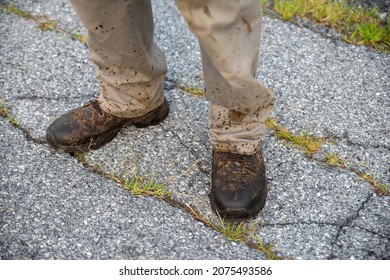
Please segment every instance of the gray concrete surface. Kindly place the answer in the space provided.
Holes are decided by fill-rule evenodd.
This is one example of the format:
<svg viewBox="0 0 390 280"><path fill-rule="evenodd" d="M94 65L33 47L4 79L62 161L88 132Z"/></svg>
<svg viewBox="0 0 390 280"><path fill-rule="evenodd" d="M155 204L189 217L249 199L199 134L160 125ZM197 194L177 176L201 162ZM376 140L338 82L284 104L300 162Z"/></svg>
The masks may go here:
<svg viewBox="0 0 390 280"><path fill-rule="evenodd" d="M0 97L13 107L11 113L36 141L28 141L22 131L12 126L4 119L0 119L0 259L264 259L265 255L242 244L230 241L214 230L197 221L183 209L154 198L134 197L114 182L84 167L71 156L57 154L43 142L46 128L56 117L96 96L98 89L85 45L70 39L68 35L52 31L43 32L36 29L35 23L11 14L0 13ZM390 259L390 197L377 195L372 186L350 171L321 164L327 152L334 151L374 176L382 183L389 186L390 168L389 116L390 110L390 56L365 47L353 46L276 19L265 17L261 58L257 77L275 92L277 102L271 116L292 132L306 131L317 136L332 138L314 158L308 158L300 150L277 139L270 129L264 147L269 183L269 195L266 206L255 220L256 234L266 243L273 243L275 252L283 258L308 259ZM173 1L154 1L156 41L166 55L169 71L165 85L165 91L171 110L169 117L158 126L141 129L130 127L121 131L116 139L99 150L88 154L87 160L115 173L130 177L138 174L164 184L175 193L172 199L195 207L208 219L217 220L209 208L208 195L210 188L211 150L207 134L207 101L182 92L174 85L184 82L192 85L203 84L199 48L196 40L175 8ZM36 15L47 15L69 34L84 29L66 0L27 2L9 1Z"/></svg>

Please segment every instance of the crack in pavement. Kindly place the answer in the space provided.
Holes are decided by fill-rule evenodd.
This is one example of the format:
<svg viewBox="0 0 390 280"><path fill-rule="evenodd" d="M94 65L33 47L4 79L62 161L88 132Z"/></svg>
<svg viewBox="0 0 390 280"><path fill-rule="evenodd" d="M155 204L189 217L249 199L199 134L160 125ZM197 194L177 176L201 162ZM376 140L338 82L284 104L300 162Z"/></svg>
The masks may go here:
<svg viewBox="0 0 390 280"><path fill-rule="evenodd" d="M335 259L336 257L334 254L335 250L335 246L336 247L343 230L347 227L350 227L353 222L359 217L360 212L364 209L365 205L369 202L374 195L374 193L369 193L365 200L361 203L360 207L356 210L354 214L349 217L347 217L345 223L340 225L339 226L336 235L332 241L331 242L331 252L329 256L328 255L328 259Z"/></svg>
<svg viewBox="0 0 390 280"><path fill-rule="evenodd" d="M277 132L273 129L271 129L270 133L276 140L280 141L285 144L286 143L292 147L302 152L302 156L308 160L318 165L322 168L324 167L331 168L335 168L339 170L344 170L359 177L362 180L371 184L374 189L378 191L377 187L374 182L366 179L362 176L363 174L370 175L369 170L362 170L364 171L355 170L354 167L349 166L349 165L344 167L330 164L327 161L325 153L321 152L323 143L321 145L320 150L315 152L311 155L309 155L302 150L299 144L295 144L288 139L281 139L277 136ZM331 145L337 147L337 144L333 144ZM382 184L381 183L374 180L378 183ZM383 195L388 195L387 193ZM385 186L387 185L381 184Z"/></svg>
<svg viewBox="0 0 390 280"><path fill-rule="evenodd" d="M197 151L196 151L191 147L184 143L180 137L181 136L179 136L171 130L169 129L164 128L166 127L161 126L161 128L164 132L169 133L171 133L178 141L179 139L180 144L185 147L185 148L189 150L189 152L193 155L198 159L200 159L200 157Z"/></svg>
<svg viewBox="0 0 390 280"><path fill-rule="evenodd" d="M14 127L21 131L27 140L30 141L34 142L35 144L39 144L39 145L43 144L47 144L47 143L46 139L38 138L33 137L28 129L24 127L18 123L10 123L10 121L5 118L4 118L9 124L9 125Z"/></svg>
<svg viewBox="0 0 390 280"><path fill-rule="evenodd" d="M209 175L211 174L211 171L207 168L199 154L196 150L185 143L183 141L178 134L177 134L173 131L162 126L161 127L161 128L164 132L169 133L170 133L178 140L180 144L188 150L190 154L191 154L195 157L195 161L199 171L202 173Z"/></svg>
<svg viewBox="0 0 390 280"><path fill-rule="evenodd" d="M379 232L378 232L361 227L361 226L341 224L330 222L326 222L306 221L297 221L295 222L288 222L274 223L270 223L258 224L259 228L276 227L292 226L301 225L306 225L327 226L331 226L340 229L340 227L346 228L344 227L355 228L356 228L369 233L377 236L381 238L389 238L390 240L390 237ZM339 234L339 229L338 232Z"/></svg>
<svg viewBox="0 0 390 280"><path fill-rule="evenodd" d="M360 226L350 226L350 228L356 228L371 234L377 236L381 238L388 239L390 242L390 237L387 235L383 235L382 233L373 231L362 227Z"/></svg>
<svg viewBox="0 0 390 280"><path fill-rule="evenodd" d="M349 137L347 132L343 133L343 135L334 135L329 137L330 139L345 140L348 146L355 146L360 147L364 149L370 148L377 149L382 148L386 149L390 151L390 147L385 145L386 144L377 144L361 143L353 141L350 137Z"/></svg>

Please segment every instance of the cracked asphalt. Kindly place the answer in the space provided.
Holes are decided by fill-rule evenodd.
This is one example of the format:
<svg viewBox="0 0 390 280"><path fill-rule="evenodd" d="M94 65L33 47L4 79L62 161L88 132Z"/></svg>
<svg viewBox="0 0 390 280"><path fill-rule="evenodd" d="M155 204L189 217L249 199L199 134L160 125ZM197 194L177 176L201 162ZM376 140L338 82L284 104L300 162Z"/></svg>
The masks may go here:
<svg viewBox="0 0 390 280"><path fill-rule="evenodd" d="M45 129L57 116L99 95L86 45L70 38L71 33L84 30L67 0L31 1L8 1L35 15L48 15L67 33L37 30L35 22L0 11L0 98L13 108L9 112L20 123L20 128L14 127L4 117L0 119L0 259L265 259L266 255L241 243L232 241L195 219L181 205L188 205L210 221L217 219L210 209L208 198L210 188L211 152L207 134L207 101L181 91L175 84L197 85L202 78L200 52L196 40L175 8L173 0L153 1L155 20L155 39L166 55L169 70L164 89L171 108L169 117L158 126L139 129L129 127L121 131L116 139L102 148L86 155L88 162L102 166L106 171L127 176L139 175L163 184L174 193L175 206L156 198L133 196L114 181L98 174L67 154L57 154L44 142ZM253 222L256 226L255 234L266 244L274 244L273 250L283 259L390 259L390 196L379 196L371 184L352 171L324 164L326 153L336 152L354 166L374 176L381 184L390 185L390 55L360 46L353 46L301 27L266 16L264 20L263 37L258 79L274 91L277 101L271 116L281 125L296 133L305 131L327 139L320 152L309 158L298 148L279 140L270 129L264 147L269 185L269 195L265 208Z"/></svg>

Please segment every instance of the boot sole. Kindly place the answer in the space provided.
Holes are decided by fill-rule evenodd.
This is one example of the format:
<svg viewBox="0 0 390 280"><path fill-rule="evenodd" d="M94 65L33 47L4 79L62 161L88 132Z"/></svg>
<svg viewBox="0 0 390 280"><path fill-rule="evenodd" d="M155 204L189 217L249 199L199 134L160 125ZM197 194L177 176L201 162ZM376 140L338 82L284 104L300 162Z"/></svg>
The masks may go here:
<svg viewBox="0 0 390 280"><path fill-rule="evenodd" d="M132 118L125 122L120 126L113 130L92 140L88 143L81 144L76 146L74 145L64 145L58 144L53 134L48 130L46 134L46 139L50 146L51 146L57 151L61 153L71 153L86 152L90 150L94 150L101 147L112 140L118 133L121 129L127 126L133 125L138 128L156 125L163 121L168 115L169 111L169 105L166 99L164 99L164 103L157 108L150 112L142 116L136 118Z"/></svg>

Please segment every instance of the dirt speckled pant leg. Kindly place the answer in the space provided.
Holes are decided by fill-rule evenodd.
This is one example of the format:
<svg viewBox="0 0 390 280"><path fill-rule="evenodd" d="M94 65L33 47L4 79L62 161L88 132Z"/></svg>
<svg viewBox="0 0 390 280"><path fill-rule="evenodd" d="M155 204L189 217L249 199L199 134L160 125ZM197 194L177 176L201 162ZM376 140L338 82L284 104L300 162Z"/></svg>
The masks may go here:
<svg viewBox="0 0 390 280"><path fill-rule="evenodd" d="M210 140L214 149L243 154L252 154L257 150L265 135L264 121L272 109L274 99L271 91L255 79L259 55L262 15L261 0L176 0L177 7L198 39L202 53L202 60L207 94L206 99L210 101L208 121ZM96 68L96 76L101 88L100 103L103 110L118 116L127 118L139 116L154 109L163 102L163 80L167 70L164 55L153 41L153 18L150 0L102 0L98 1L82 0L70 0L87 30L91 59Z"/></svg>
<svg viewBox="0 0 390 280"><path fill-rule="evenodd" d="M164 101L163 88L163 82L167 69L164 55L153 41L153 20L151 4L150 0L71 0L72 5L87 30L87 41L90 52L90 57L96 69L96 77L102 90L98 100L103 110L119 117L129 118L141 116L161 105Z"/></svg>
<svg viewBox="0 0 390 280"><path fill-rule="evenodd" d="M260 146L261 142L265 137L265 127L264 123L273 106L274 98L271 91L255 79L259 56L262 19L262 9L261 0L176 0L176 4L193 32L198 38L202 53L202 59L206 90L206 98L210 101L208 118L210 141L215 150L244 154L253 154Z"/></svg>

